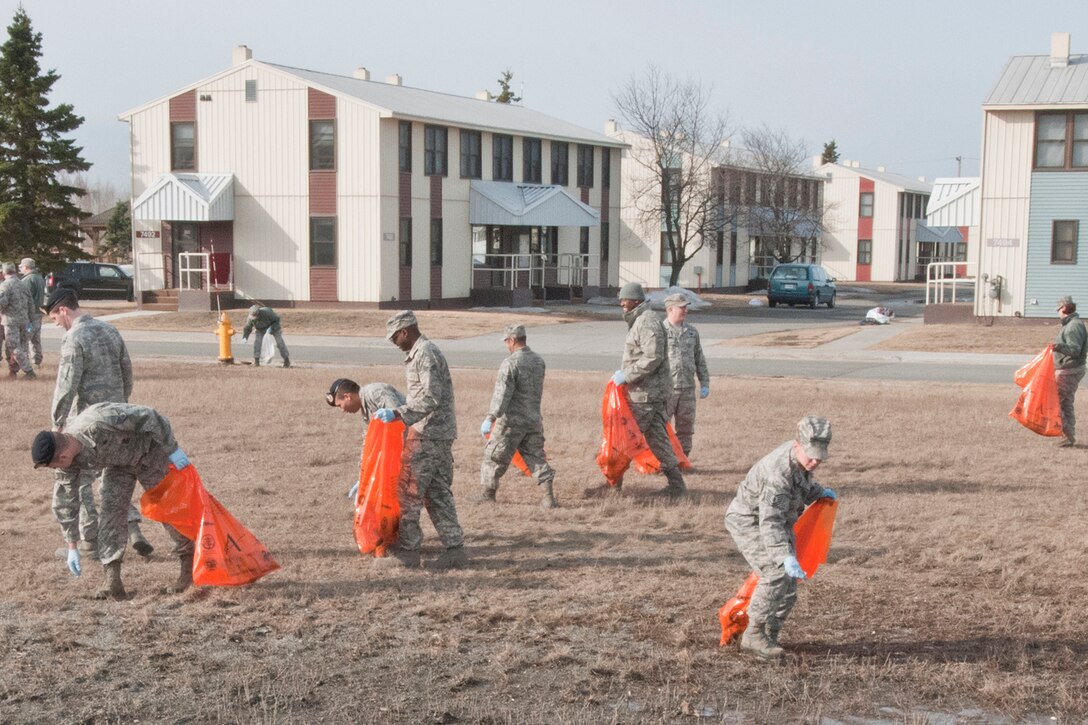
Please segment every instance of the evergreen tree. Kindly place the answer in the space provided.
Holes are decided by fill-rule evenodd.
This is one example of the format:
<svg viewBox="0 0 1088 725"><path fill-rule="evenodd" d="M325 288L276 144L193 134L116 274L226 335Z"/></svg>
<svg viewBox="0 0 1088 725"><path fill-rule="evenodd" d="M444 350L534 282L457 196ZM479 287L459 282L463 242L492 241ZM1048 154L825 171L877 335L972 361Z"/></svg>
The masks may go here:
<svg viewBox="0 0 1088 725"><path fill-rule="evenodd" d="M519 96L515 96L510 88L510 83L514 74L508 69L503 71L500 77L497 81L500 87L500 91L494 98L495 102L500 103L518 103L523 99Z"/></svg>
<svg viewBox="0 0 1088 725"><path fill-rule="evenodd" d="M832 140L824 144L821 160L822 163L836 163L839 159L839 154L836 142L833 138Z"/></svg>
<svg viewBox="0 0 1088 725"><path fill-rule="evenodd" d="M113 212L107 223L104 239L100 254L122 260L131 260L132 244L132 229L128 201L119 201L114 207Z"/></svg>
<svg viewBox="0 0 1088 725"><path fill-rule="evenodd" d="M90 215L79 210L71 198L85 194L83 189L62 183L58 176L63 172L79 172L91 168L72 139L63 138L82 124L83 118L75 114L70 104L60 104L50 109L47 97L59 76L55 71L42 72L38 61L41 55L41 34L34 31L26 11L20 6L8 28L9 38L0 48L0 259L10 260L28 256L36 259L40 267L55 268L61 261L84 256L79 248L79 220Z"/></svg>

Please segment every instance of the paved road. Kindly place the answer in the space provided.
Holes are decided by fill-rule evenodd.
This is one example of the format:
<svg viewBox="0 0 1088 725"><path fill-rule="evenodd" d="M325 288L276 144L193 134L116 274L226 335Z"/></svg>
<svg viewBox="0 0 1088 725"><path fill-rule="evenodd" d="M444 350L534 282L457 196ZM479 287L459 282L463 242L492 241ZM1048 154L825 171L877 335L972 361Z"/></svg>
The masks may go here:
<svg viewBox="0 0 1088 725"><path fill-rule="evenodd" d="M911 326L921 324L922 307L916 296L896 297L844 293L835 309L745 307L717 314L695 313L690 318L699 328L711 373L766 377L797 377L1011 384L1013 371L1025 362L1025 356L874 351L870 346ZM545 357L551 369L611 371L618 367L626 329L617 308L601 309L600 319L559 325L532 325L532 315L526 315L530 346ZM338 366L401 365L402 354L382 338L292 335L288 328L285 332L293 363ZM856 324L875 303L895 308L898 318L889 326L867 326L852 334L815 349L794 349L779 347L741 347L724 343L735 338L792 329ZM211 330L207 333L123 331L132 356L139 358L166 357L214 359L218 353L218 342ZM453 367L495 369L507 353L496 334L456 340L440 340L440 331L423 329L437 340ZM61 331L49 324L43 331L47 346L55 351ZM234 351L238 359L248 359L249 350L236 337Z"/></svg>

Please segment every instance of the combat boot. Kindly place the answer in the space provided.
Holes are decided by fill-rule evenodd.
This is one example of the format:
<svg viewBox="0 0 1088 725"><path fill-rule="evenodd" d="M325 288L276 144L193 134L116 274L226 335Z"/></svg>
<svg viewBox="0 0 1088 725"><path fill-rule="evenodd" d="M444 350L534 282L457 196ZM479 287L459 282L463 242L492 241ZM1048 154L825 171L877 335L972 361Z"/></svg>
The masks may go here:
<svg viewBox="0 0 1088 725"><path fill-rule="evenodd" d="M254 357L254 367L260 367L260 358L258 357Z"/></svg>
<svg viewBox="0 0 1088 725"><path fill-rule="evenodd" d="M145 539L136 521L132 521L128 523L129 533L129 545L142 557L148 557L153 553L154 547Z"/></svg>
<svg viewBox="0 0 1088 725"><path fill-rule="evenodd" d="M468 558L463 545L447 548L439 557L435 563L435 568L440 569L457 569L464 568L468 563Z"/></svg>
<svg viewBox="0 0 1088 725"><path fill-rule="evenodd" d="M622 487L622 481L615 485L611 485L606 482L597 486L586 488L583 493L583 497L589 499L606 497L620 494Z"/></svg>
<svg viewBox="0 0 1088 725"><path fill-rule="evenodd" d="M185 591L192 586L193 582L192 576L193 560L193 553L184 554L179 557L179 574L178 578L174 584L164 588L164 593L169 594L179 594Z"/></svg>
<svg viewBox="0 0 1088 725"><path fill-rule="evenodd" d="M496 489L490 488L484 488L470 499L471 503L478 504L487 504L496 502Z"/></svg>
<svg viewBox="0 0 1088 725"><path fill-rule="evenodd" d="M283 362L283 368L289 368L291 367L291 363L289 358L288 357L284 357Z"/></svg>
<svg viewBox="0 0 1088 725"><path fill-rule="evenodd" d="M30 370L26 370L24 373L26 379L36 379L37 375L35 373L31 368Z"/></svg>
<svg viewBox="0 0 1088 725"><path fill-rule="evenodd" d="M552 481L548 481L540 484L542 491L542 496L540 504L540 507L545 510L555 509L559 507L559 503L554 494Z"/></svg>
<svg viewBox="0 0 1088 725"><path fill-rule="evenodd" d="M775 659L783 654L784 650L768 639L764 624L750 623L742 636L740 643L741 649L748 650L760 658L767 660Z"/></svg>
<svg viewBox="0 0 1088 725"><path fill-rule="evenodd" d="M109 599L124 600L129 597L122 583L121 576L121 560L115 560L105 565L105 587L95 594L95 598L101 600Z"/></svg>
<svg viewBox="0 0 1088 725"><path fill-rule="evenodd" d="M1058 445L1063 448L1075 446L1075 437L1070 435L1065 435L1059 443Z"/></svg>

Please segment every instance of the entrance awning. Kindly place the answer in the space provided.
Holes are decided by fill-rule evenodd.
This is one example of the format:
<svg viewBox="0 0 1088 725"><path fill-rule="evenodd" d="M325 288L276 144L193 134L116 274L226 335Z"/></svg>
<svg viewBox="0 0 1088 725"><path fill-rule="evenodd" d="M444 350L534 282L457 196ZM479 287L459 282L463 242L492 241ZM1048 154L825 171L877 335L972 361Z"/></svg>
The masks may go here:
<svg viewBox="0 0 1088 725"><path fill-rule="evenodd" d="M930 226L920 223L917 224L916 238L918 242L935 243L960 243L964 241L959 228L952 226Z"/></svg>
<svg viewBox="0 0 1088 725"><path fill-rule="evenodd" d="M233 175L229 173L168 173L161 177L133 203L133 219L156 221L160 220L204 222L211 221L229 221L234 219Z"/></svg>
<svg viewBox="0 0 1088 725"><path fill-rule="evenodd" d="M487 181L471 181L469 223L475 225L530 226L585 227L599 225L599 212L570 195L561 185L537 185Z"/></svg>

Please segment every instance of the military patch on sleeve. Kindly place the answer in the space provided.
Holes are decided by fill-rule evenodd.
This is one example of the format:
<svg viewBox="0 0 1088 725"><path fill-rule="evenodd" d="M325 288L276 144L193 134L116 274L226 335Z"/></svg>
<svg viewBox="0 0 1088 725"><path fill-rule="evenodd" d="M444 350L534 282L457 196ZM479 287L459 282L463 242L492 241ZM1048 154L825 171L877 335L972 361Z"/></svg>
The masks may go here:
<svg viewBox="0 0 1088 725"><path fill-rule="evenodd" d="M771 503L772 507L776 509L784 512L789 510L791 498L789 494L783 493L774 496Z"/></svg>

